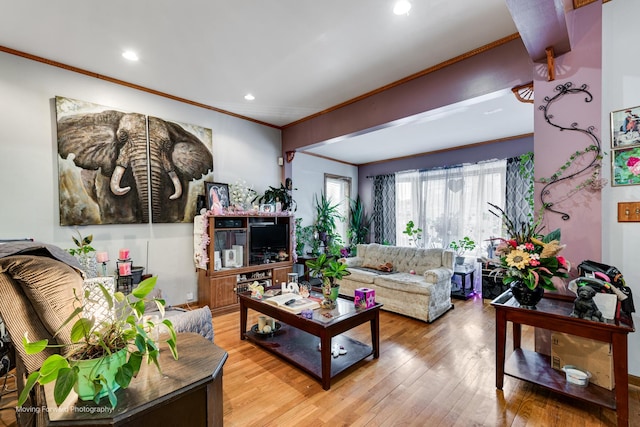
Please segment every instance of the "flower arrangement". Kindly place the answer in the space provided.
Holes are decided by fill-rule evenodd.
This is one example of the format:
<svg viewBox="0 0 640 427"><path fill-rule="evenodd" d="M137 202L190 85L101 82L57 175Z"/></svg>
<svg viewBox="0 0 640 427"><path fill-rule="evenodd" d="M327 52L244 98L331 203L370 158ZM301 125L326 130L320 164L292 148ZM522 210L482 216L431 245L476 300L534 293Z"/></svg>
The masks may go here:
<svg viewBox="0 0 640 427"><path fill-rule="evenodd" d="M556 289L552 281L553 277L567 278L570 267L570 263L563 257L558 255L565 246L560 243L560 230L557 229L546 235L542 235L541 217L531 223L524 223L519 226L509 219L504 211L499 207L490 203L497 212L490 210L492 214L501 218L510 238L502 239L496 250L499 260L500 267L494 270L495 274L500 274L504 276L503 283L507 285L516 280L520 280L526 284L529 289L534 289L539 286L545 289L552 290Z"/></svg>
<svg viewBox="0 0 640 427"><path fill-rule="evenodd" d="M230 201L231 205L235 206L242 209L246 210L252 206L252 201L256 198L257 192L247 185L246 181L242 180L237 180L235 184L230 184Z"/></svg>

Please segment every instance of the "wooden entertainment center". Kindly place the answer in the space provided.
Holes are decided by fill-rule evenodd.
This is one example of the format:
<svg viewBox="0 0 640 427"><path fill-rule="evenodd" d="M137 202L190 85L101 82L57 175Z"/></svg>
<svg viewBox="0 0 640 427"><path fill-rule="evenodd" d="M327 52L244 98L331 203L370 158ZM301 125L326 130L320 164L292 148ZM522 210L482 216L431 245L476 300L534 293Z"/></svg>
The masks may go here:
<svg viewBox="0 0 640 427"><path fill-rule="evenodd" d="M198 269L198 302L200 306L208 305L214 315L238 310L239 306L237 293L248 289L249 284L255 281L276 285L287 280L287 274L293 271L294 229L294 216L287 213L270 214L225 215L209 217L208 232L210 242L206 250L209 260L206 270ZM215 262L217 251L219 262Z"/></svg>

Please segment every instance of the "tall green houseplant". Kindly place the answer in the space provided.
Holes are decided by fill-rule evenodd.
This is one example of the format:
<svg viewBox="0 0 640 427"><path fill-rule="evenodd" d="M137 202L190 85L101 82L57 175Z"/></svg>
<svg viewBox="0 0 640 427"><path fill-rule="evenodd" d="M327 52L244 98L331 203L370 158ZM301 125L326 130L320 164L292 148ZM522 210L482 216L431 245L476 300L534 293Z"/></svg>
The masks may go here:
<svg viewBox="0 0 640 427"><path fill-rule="evenodd" d="M335 238L337 234L337 221L342 219L342 218L338 210L339 206L337 203L333 204L322 191L319 198L315 195L315 213L316 215L314 224L318 235L318 239L324 243L326 247L331 245L331 240Z"/></svg>
<svg viewBox="0 0 640 427"><path fill-rule="evenodd" d="M350 211L348 229L347 231L350 245L355 247L355 245L368 242L371 224L371 218L367 213L359 195L358 194L357 198L350 201Z"/></svg>

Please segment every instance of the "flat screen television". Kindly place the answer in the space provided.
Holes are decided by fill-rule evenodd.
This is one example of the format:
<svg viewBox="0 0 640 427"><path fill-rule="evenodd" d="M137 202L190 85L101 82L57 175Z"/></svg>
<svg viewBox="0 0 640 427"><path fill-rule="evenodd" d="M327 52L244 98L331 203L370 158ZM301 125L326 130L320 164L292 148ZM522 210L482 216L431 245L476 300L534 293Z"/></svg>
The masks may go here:
<svg viewBox="0 0 640 427"><path fill-rule="evenodd" d="M287 250L288 246L288 224L270 224L266 225L262 224L260 225L252 225L250 228L250 247L252 252L270 251Z"/></svg>

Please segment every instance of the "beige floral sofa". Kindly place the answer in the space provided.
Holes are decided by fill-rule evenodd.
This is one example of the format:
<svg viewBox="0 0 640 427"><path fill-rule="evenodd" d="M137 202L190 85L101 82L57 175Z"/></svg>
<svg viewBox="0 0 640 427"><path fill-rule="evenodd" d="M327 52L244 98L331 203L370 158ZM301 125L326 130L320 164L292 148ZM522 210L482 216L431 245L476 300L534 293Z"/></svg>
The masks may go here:
<svg viewBox="0 0 640 427"><path fill-rule="evenodd" d="M428 322L432 322L453 307L450 295L455 253L449 250L391 246L376 244L359 244L357 248L357 256L343 259L342 262L346 263L351 274L340 280L340 295L354 296L355 288L374 288L376 302L383 304L383 309Z"/></svg>

